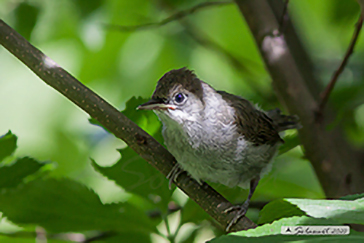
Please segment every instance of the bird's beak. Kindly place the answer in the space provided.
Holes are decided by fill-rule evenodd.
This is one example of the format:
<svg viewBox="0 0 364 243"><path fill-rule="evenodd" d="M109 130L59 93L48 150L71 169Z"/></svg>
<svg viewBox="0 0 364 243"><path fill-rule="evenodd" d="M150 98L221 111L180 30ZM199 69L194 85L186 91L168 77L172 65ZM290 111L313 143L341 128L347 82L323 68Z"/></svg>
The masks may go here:
<svg viewBox="0 0 364 243"><path fill-rule="evenodd" d="M152 99L147 102L137 107L138 110L165 110L170 109L174 110L175 108L175 106L173 105L165 104L165 102L161 99Z"/></svg>

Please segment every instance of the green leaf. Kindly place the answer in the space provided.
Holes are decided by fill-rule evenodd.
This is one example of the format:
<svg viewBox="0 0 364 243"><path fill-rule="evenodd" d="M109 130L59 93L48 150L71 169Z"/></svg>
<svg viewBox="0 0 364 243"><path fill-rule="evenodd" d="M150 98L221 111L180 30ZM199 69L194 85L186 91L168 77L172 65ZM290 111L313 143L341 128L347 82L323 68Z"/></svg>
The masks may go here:
<svg viewBox="0 0 364 243"><path fill-rule="evenodd" d="M208 217L208 215L201 207L197 205L198 204L191 199L189 197L186 203L183 207L181 211L181 224L185 223L192 222L196 224L199 224Z"/></svg>
<svg viewBox="0 0 364 243"><path fill-rule="evenodd" d="M0 235L0 242L3 243L34 243L35 241L35 237L33 238L24 239L24 238L13 237L12 235L8 236L4 235Z"/></svg>
<svg viewBox="0 0 364 243"><path fill-rule="evenodd" d="M280 219L282 220L275 221L271 224L266 224L250 230L238 232L216 238L210 241L212 243L227 243L254 242L258 243L263 242L277 243L282 242L359 242L364 242L364 234L355 232L352 231L349 235L325 236L309 236L301 235L293 236L281 235L281 226L315 225L339 225L332 221L324 219L320 219L310 218L306 216L301 216L299 217L295 216L295 217Z"/></svg>
<svg viewBox="0 0 364 243"><path fill-rule="evenodd" d="M92 164L96 171L98 171L109 179L114 181L119 185L129 192L134 193L146 199L156 205L165 210L169 202L172 192L168 187L168 180L161 173L151 166L135 152L129 147L119 150L121 158L117 163L110 167L102 167L93 161ZM150 111L140 111L135 109L140 105L148 101L148 99L132 97L131 99L126 102L126 106L122 113L154 137L157 141L162 142L163 140L161 133L161 125L156 115ZM89 122L96 123L98 122L92 119Z"/></svg>
<svg viewBox="0 0 364 243"><path fill-rule="evenodd" d="M364 224L364 198L360 198L353 201L343 200L322 200L300 199L283 199L295 205L303 211L309 216L317 218L325 218L332 219L336 221L341 223L352 224Z"/></svg>
<svg viewBox="0 0 364 243"><path fill-rule="evenodd" d="M83 185L69 179L55 180L57 179L48 179L46 180L38 179L15 189L8 189L0 195L0 211L11 221L19 225L28 224L35 224L44 227L47 231L56 232L76 232L94 230L132 232L150 232L155 230L155 226L144 213L127 203L111 204L103 205L97 195L92 191Z"/></svg>
<svg viewBox="0 0 364 243"><path fill-rule="evenodd" d="M30 4L27 2L23 2L18 5L14 11L16 19L15 29L25 38L29 40L38 18L39 14L39 8Z"/></svg>
<svg viewBox="0 0 364 243"><path fill-rule="evenodd" d="M117 163L110 167L102 167L93 161L92 164L96 171L107 177L108 179L112 180L129 192L134 193L148 200L154 204L160 206L161 209L166 209L173 191L169 190L168 185L168 180L161 173L151 166L135 152L130 148L128 147L119 151L121 153L122 157Z"/></svg>
<svg viewBox="0 0 364 243"><path fill-rule="evenodd" d="M260 211L259 216L258 224L260 225L262 224L271 223L275 220L277 220L286 217L298 216L302 216L306 214L295 205L293 205L283 199L278 199L280 200L275 200L269 203Z"/></svg>
<svg viewBox="0 0 364 243"><path fill-rule="evenodd" d="M161 134L161 124L156 115L151 111L145 111L137 110L138 106L148 101L149 100L144 98L138 97L133 97L126 102L126 106L122 113L139 126L144 130L155 137L158 142L162 143L163 140ZM103 127L106 131L110 133L107 129L102 126L96 119L90 117L89 121L91 124Z"/></svg>
<svg viewBox="0 0 364 243"><path fill-rule="evenodd" d="M258 237L244 237L232 235L226 235L216 238L208 242L215 243L260 243L264 242L275 243L289 242L310 243L328 243L326 242L335 243L347 242L354 243L362 243L364 240L364 235L358 234L349 234L351 235L328 236L322 235L324 236L314 236L302 235L298 236L278 235L274 235Z"/></svg>
<svg viewBox="0 0 364 243"><path fill-rule="evenodd" d="M357 2L355 1L344 1L346 2L340 1L334 1L330 4L329 9L329 14L328 16L331 22L338 26L345 24L349 24L352 22L350 21L355 21L360 13L360 9Z"/></svg>
<svg viewBox="0 0 364 243"><path fill-rule="evenodd" d="M18 233L10 234L6 234L0 233L0 242L3 243L32 243L37 242L35 235L37 233L34 233L33 232L34 237L32 238L30 237L29 236L32 234L31 232L16 232ZM65 243L65 241L64 240L60 240L50 239L48 236L47 238L47 243ZM28 239L24 237L29 237Z"/></svg>
<svg viewBox="0 0 364 243"><path fill-rule="evenodd" d="M147 99L139 97L133 97L126 102L126 106L122 113L130 119L137 124L144 130L155 137L160 143L162 143L161 136L160 127L161 129L161 123L158 118L154 113L155 112L144 110L137 110L137 107L142 104L148 101L150 99Z"/></svg>
<svg viewBox="0 0 364 243"><path fill-rule="evenodd" d="M8 132L8 133L0 137L0 162L5 158L11 155L16 150L17 146L17 137L9 131Z"/></svg>
<svg viewBox="0 0 364 243"><path fill-rule="evenodd" d="M125 108L122 112L124 115L137 124L144 130L148 133L152 135L159 143L163 144L163 141L161 129L161 123L155 113L151 111L139 110L135 109L140 105L148 101L150 99L146 99L141 97L133 97L125 103Z"/></svg>
<svg viewBox="0 0 364 243"><path fill-rule="evenodd" d="M33 174L39 170L39 169L45 165L46 164L38 162L34 159L27 157L26 157L19 159L10 165L5 165L1 167L0 168L0 188L6 188L15 187L22 183L24 179L28 176Z"/></svg>
<svg viewBox="0 0 364 243"><path fill-rule="evenodd" d="M251 229L246 231L242 231L235 233L231 234L234 235L245 236L254 237L259 236L274 235L281 234L281 226L285 226L312 225L338 225L337 222L331 220L325 219L318 219L312 218L305 216L295 216L293 217L280 219L270 224L265 224L254 229Z"/></svg>
<svg viewBox="0 0 364 243"><path fill-rule="evenodd" d="M147 102L149 100L148 98L136 97L132 97L126 102L125 109L121 112L127 117L135 122L139 119L141 114L151 114L154 112L148 112L137 110L137 107L142 104Z"/></svg>
<svg viewBox="0 0 364 243"><path fill-rule="evenodd" d="M87 0L75 0L74 2L77 8L81 14L83 18L87 17L87 16L100 7L101 7L102 3L102 0L95 0L91 1Z"/></svg>
<svg viewBox="0 0 364 243"><path fill-rule="evenodd" d="M284 137L284 139L285 143L281 146L280 145L278 155L284 154L285 153L289 151L299 145L300 145L300 141L297 133L294 135Z"/></svg>
<svg viewBox="0 0 364 243"><path fill-rule="evenodd" d="M322 200L300 199L280 199L269 203L260 212L259 224L271 222L280 218L286 217L306 215L316 218L324 218L333 220L341 223L352 224L364 224L364 198L360 197L359 199L353 200Z"/></svg>
<svg viewBox="0 0 364 243"><path fill-rule="evenodd" d="M185 239L181 240L180 243L192 243L196 242L196 238L200 231L200 227L196 227L191 231L193 232L187 232L190 234L186 237L186 234L185 232L184 235Z"/></svg>

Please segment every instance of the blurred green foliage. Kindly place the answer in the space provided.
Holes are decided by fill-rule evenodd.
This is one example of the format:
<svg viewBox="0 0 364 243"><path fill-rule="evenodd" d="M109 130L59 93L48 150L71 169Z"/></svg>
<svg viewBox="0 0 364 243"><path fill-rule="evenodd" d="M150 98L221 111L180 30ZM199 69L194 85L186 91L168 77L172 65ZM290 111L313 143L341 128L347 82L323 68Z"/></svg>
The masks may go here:
<svg viewBox="0 0 364 243"><path fill-rule="evenodd" d="M7 51L0 48L0 134L7 134L0 139L0 177L0 186L9 183L11 188L1 190L0 211L9 210L0 222L0 242L28 242L28 239L6 237L7 234L35 231L34 224L51 231L82 231L84 237L93 237L97 232L91 230L116 230L117 234L99 242L120 242L123 238L138 242L166 242L170 241L190 242L207 240L222 233L202 210L178 190L168 191L168 181L124 144L98 126L91 125L88 121L89 117L66 99L43 83ZM218 89L243 96L260 105L263 109L284 108L277 100L249 30L236 7L232 4L205 8L183 19L172 22L162 27L152 28L131 32L121 32L107 26L114 25L130 26L160 21L181 9L186 9L204 1L138 0L70 0L54 1L32 0L0 0L0 16L32 43L85 84L121 110L131 119L161 142L160 123L152 112L134 110L151 95L157 81L166 71L184 66L193 69L200 78ZM314 62L316 74L322 85L326 84L339 63L349 43L359 11L356 1L324 0L290 1L289 12L300 36ZM252 201L269 201L286 197L313 198L325 198L324 194L310 164L304 157L294 132L287 134L287 143L281 150L282 154L275 161L272 172L261 181ZM337 126L343 126L347 137L357 148L364 145L364 99L363 70L364 42L361 36L355 50L330 99L333 108L338 112L338 116L328 129ZM242 202L248 193L238 188L232 189L219 185L212 186L234 203ZM155 233L138 236L128 229L147 229ZM253 208L248 213L249 217L258 222L258 210ZM100 218L94 223L88 216L93 213ZM114 224L109 229L105 222L109 216ZM31 156L42 161L54 161L51 163L41 163L25 156ZM173 205L183 208L171 215ZM60 217L58 222L64 226L57 228L55 217ZM14 135L6 132L10 129L19 137L18 142ZM119 212L122 207L128 211L126 216ZM147 180L139 184L135 181L143 177ZM40 214L43 209L49 210L47 214ZM158 185L155 190L151 189L156 181ZM20 146L15 152L16 142ZM48 242L59 242L56 238ZM4 204L13 204L13 208Z"/></svg>
<svg viewBox="0 0 364 243"><path fill-rule="evenodd" d="M2 147L2 150L0 150L0 161L1 161L5 158L13 154L16 149L17 137L9 131L4 135L0 137L0 147Z"/></svg>
<svg viewBox="0 0 364 243"><path fill-rule="evenodd" d="M213 243L236 243L247 242L251 243L266 242L280 243L281 242L313 242L317 243L322 242L362 242L364 239L363 233L359 233L351 231L349 235L333 235L329 236L325 235L292 235L294 236L280 234L281 230L281 226L302 225L307 225L311 226L316 225L324 225L328 226L333 225L338 225L337 222L324 218L311 218L306 216L297 217L283 218L279 220L275 221L271 224L266 224L260 227L246 231L242 231L225 236L220 237L211 241Z"/></svg>

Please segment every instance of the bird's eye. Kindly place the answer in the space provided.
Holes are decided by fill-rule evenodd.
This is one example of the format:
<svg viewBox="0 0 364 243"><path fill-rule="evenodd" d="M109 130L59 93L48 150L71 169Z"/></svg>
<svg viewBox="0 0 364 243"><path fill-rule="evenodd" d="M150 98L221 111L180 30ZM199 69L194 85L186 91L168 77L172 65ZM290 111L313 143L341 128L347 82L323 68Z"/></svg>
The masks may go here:
<svg viewBox="0 0 364 243"><path fill-rule="evenodd" d="M176 103L182 103L185 99L185 95L181 93L178 93L175 97L174 99Z"/></svg>

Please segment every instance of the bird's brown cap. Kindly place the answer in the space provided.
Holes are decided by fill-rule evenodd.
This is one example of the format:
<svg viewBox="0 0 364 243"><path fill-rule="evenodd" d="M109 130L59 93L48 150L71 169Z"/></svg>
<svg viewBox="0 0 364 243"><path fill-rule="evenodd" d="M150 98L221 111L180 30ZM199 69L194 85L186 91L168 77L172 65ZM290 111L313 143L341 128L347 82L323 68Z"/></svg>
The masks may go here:
<svg viewBox="0 0 364 243"><path fill-rule="evenodd" d="M201 82L194 73L194 72L190 70L185 67L178 69L174 69L164 74L162 78L158 82L155 90L152 96L152 100L165 99L169 96L171 90L175 89L177 85L180 86L184 89L194 94L199 98L202 99L203 93Z"/></svg>

